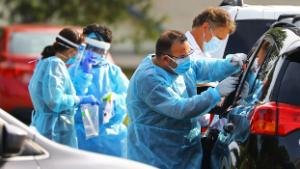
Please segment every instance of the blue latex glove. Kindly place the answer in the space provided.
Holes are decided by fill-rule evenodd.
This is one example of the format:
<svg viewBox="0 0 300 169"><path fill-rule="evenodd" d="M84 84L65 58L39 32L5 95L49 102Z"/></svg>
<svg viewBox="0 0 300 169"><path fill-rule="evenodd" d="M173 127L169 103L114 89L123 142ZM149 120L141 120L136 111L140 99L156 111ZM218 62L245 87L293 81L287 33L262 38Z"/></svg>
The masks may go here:
<svg viewBox="0 0 300 169"><path fill-rule="evenodd" d="M80 102L79 100L79 104L98 104L99 106L100 103L97 99L97 98L92 95L88 95L86 96L79 96Z"/></svg>
<svg viewBox="0 0 300 169"><path fill-rule="evenodd" d="M86 53L84 58L80 64L81 67L84 73L91 73L92 68L92 64L93 65L95 61L94 61L96 56L94 56L92 51L88 50Z"/></svg>
<svg viewBox="0 0 300 169"><path fill-rule="evenodd" d="M228 77L222 81L218 84L217 88L221 96L227 96L234 91L238 82L239 77L235 77L231 76L229 77Z"/></svg>

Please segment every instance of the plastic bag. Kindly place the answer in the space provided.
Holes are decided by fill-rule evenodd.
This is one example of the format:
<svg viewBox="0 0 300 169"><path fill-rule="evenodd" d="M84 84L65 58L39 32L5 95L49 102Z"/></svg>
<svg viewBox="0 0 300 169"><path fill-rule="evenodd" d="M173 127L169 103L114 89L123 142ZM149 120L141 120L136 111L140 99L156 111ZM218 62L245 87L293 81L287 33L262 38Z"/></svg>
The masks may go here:
<svg viewBox="0 0 300 169"><path fill-rule="evenodd" d="M104 101L106 102L105 107L103 113L103 124L105 124L109 122L113 115L113 109L114 105L113 104L113 100L112 93L110 93L104 97L103 100Z"/></svg>
<svg viewBox="0 0 300 169"><path fill-rule="evenodd" d="M82 104L80 108L81 108L81 113L84 126L86 138L87 139L98 136L99 134L99 109L98 105L84 104Z"/></svg>

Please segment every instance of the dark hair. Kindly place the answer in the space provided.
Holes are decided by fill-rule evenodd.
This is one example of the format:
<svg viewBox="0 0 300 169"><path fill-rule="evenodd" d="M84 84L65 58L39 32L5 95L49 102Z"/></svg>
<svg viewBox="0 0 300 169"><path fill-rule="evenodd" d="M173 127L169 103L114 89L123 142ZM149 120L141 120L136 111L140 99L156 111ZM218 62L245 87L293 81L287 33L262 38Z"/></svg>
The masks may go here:
<svg viewBox="0 0 300 169"><path fill-rule="evenodd" d="M210 26L213 26L214 28L221 27L225 27L229 28L230 32L231 33L235 31L235 23L231 18L228 12L223 9L219 7L211 7L209 8L208 8L204 11L194 18L192 28L194 28L200 26L205 22L208 22Z"/></svg>
<svg viewBox="0 0 300 169"><path fill-rule="evenodd" d="M58 52L62 52L70 48L75 48L75 47L66 42L62 40L57 37L53 45L46 46L42 52L41 54L43 59L53 56ZM80 45L83 41L83 39L77 31L71 28L63 28L59 33L60 36L76 44Z"/></svg>
<svg viewBox="0 0 300 169"><path fill-rule="evenodd" d="M187 40L187 39L183 33L179 31L173 30L169 30L164 32L160 35L160 36L156 43L156 51L155 53L157 57L159 57L166 54L171 54L171 46L176 42L180 42L182 43Z"/></svg>
<svg viewBox="0 0 300 169"><path fill-rule="evenodd" d="M97 37L97 40L104 41L110 43L112 42L112 32L108 27L96 24L93 24L89 25L84 28L83 29L83 35L87 36L92 33L95 33Z"/></svg>

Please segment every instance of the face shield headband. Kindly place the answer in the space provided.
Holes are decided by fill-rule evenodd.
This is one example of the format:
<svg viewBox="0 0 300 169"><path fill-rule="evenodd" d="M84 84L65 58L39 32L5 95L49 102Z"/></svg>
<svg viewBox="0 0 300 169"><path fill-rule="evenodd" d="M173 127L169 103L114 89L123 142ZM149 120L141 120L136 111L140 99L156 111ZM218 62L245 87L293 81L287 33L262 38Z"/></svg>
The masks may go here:
<svg viewBox="0 0 300 169"><path fill-rule="evenodd" d="M61 40L67 44L64 44L60 42L56 41L56 42L65 47L70 48L74 48L78 49L79 47L79 45L74 43L67 39L59 35L58 34L56 38L60 39Z"/></svg>
<svg viewBox="0 0 300 169"><path fill-rule="evenodd" d="M105 42L96 40L88 37L86 37L85 40L85 42L89 45L102 49L104 49L105 53L110 49L110 43Z"/></svg>

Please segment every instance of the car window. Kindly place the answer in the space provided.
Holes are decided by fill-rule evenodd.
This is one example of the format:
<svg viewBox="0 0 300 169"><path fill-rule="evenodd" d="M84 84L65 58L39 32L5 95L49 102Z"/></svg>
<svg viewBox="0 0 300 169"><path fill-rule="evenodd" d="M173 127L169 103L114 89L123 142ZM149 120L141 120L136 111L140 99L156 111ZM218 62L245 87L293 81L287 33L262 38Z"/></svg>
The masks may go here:
<svg viewBox="0 0 300 169"><path fill-rule="evenodd" d="M249 85L249 91L248 95L244 100L248 103L255 103L256 101L260 101L264 100L265 97L269 88L273 77L271 75L274 71L274 65L275 63L278 59L278 52L277 48L275 44L272 40L268 38L269 39L264 39L261 43L259 47L253 54L250 59L251 61L249 65L250 66L248 69L244 78L247 82ZM242 93L240 89L239 94ZM242 85L245 83L243 81Z"/></svg>
<svg viewBox="0 0 300 169"><path fill-rule="evenodd" d="M278 96L278 100L279 102L291 104L300 106L300 84L299 86L300 78L298 72L300 72L300 61L299 56L300 58L300 52L296 52L298 53L292 54L295 56L290 57L287 62L289 62L286 64L288 64L285 72L280 83L280 87Z"/></svg>
<svg viewBox="0 0 300 169"><path fill-rule="evenodd" d="M259 37L270 28L268 27L276 20L237 20L236 23L237 27L235 32L230 36L229 37L224 54L224 56L233 52L232 51L236 52L234 53L240 53L238 52L244 53L248 53Z"/></svg>
<svg viewBox="0 0 300 169"><path fill-rule="evenodd" d="M44 47L48 45L50 45L54 42L56 34L54 33L48 32L15 32L11 35L10 39L9 48L10 53L15 54L26 54L24 55L33 54L37 54L41 53Z"/></svg>

